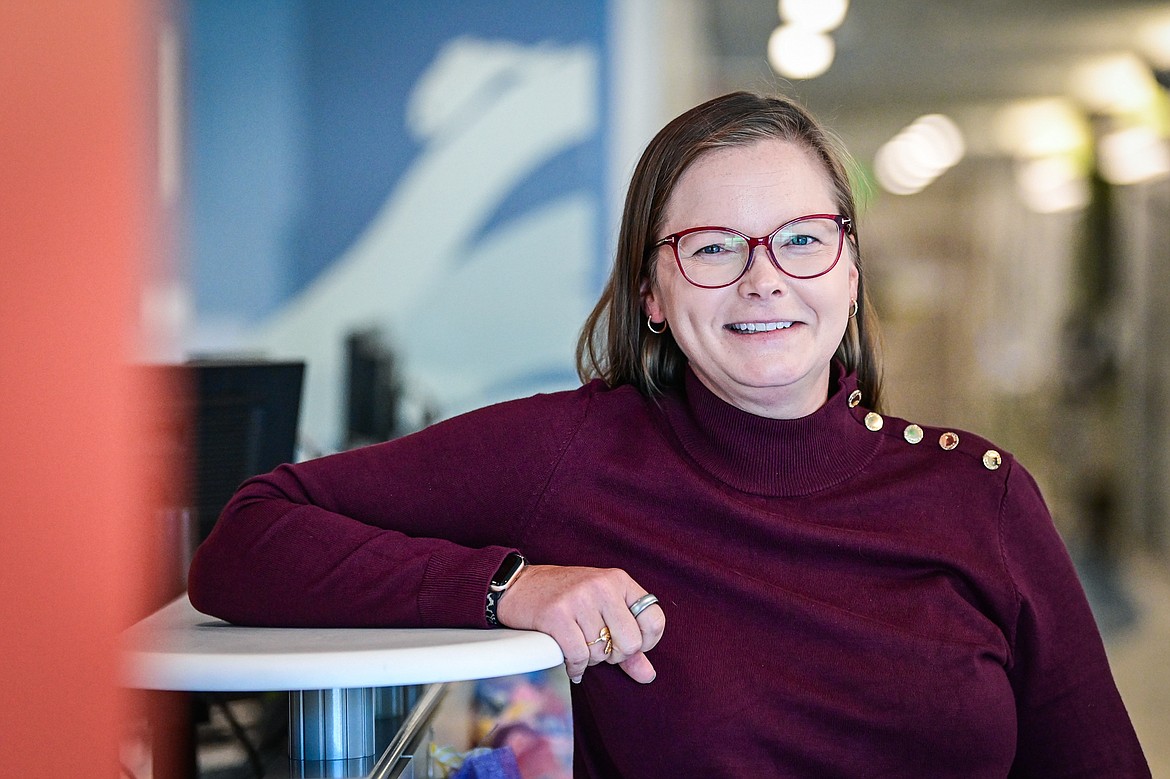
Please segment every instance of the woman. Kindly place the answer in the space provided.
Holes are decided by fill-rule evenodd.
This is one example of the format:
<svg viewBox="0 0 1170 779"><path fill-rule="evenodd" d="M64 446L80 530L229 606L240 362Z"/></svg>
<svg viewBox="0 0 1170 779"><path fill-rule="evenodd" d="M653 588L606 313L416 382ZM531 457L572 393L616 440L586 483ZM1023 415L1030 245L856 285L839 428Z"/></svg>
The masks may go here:
<svg viewBox="0 0 1170 779"><path fill-rule="evenodd" d="M559 642L573 686L576 775L585 777L904 776L1149 776L1145 761L1113 682L1092 616L1034 481L1013 458L972 434L923 427L880 415L880 380L858 246L855 209L842 156L810 115L788 101L733 93L677 117L650 143L632 177L613 274L582 335L578 356L585 385L578 390L510 402L451 419L407 438L277 470L245 483L196 557L189 581L195 607L234 622L275 625L507 626L545 631Z"/></svg>

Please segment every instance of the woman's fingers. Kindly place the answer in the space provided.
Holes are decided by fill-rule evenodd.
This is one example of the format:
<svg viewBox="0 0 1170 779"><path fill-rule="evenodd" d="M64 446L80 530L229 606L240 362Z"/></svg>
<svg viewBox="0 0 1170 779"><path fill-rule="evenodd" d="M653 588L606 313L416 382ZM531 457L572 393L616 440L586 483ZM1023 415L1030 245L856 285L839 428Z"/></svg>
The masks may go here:
<svg viewBox="0 0 1170 779"><path fill-rule="evenodd" d="M658 604L654 604L642 611L636 619L640 627L643 640L641 651L647 652L654 648L661 638L665 630L666 620L664 611Z"/></svg>
<svg viewBox="0 0 1170 779"><path fill-rule="evenodd" d="M653 681L656 675L656 671L644 653L640 652L621 662L621 669L631 678L635 681L643 684L647 684Z"/></svg>
<svg viewBox="0 0 1170 779"><path fill-rule="evenodd" d="M527 567L499 603L498 617L506 626L543 631L555 639L565 658L566 671L572 681L579 682L587 667L603 662L619 665L632 679L644 683L654 680L655 670L644 654L657 644L664 630L665 618L661 608L655 605L646 609L635 619L629 605L647 593L627 573L617 569L533 565Z"/></svg>
<svg viewBox="0 0 1170 779"><path fill-rule="evenodd" d="M626 592L622 602L625 607L606 612L611 631L620 631L620 638L615 638L615 652L608 658L608 662L618 664L627 675L635 681L644 684L652 682L656 676L656 671L645 654L657 645L665 630L665 615L662 609L656 604L644 609L635 618L629 606L647 593L631 579L632 588Z"/></svg>
<svg viewBox="0 0 1170 779"><path fill-rule="evenodd" d="M566 672L571 680L579 682L586 668L593 663L591 656L591 650L579 628L574 623L573 628L566 630L562 633L549 633L557 642L565 659Z"/></svg>
<svg viewBox="0 0 1170 779"><path fill-rule="evenodd" d="M606 662L620 665L628 658L643 652L646 641L641 624L633 616L626 604L626 598L624 593L623 597L608 601L601 606L602 616L612 638L612 652L605 657Z"/></svg>

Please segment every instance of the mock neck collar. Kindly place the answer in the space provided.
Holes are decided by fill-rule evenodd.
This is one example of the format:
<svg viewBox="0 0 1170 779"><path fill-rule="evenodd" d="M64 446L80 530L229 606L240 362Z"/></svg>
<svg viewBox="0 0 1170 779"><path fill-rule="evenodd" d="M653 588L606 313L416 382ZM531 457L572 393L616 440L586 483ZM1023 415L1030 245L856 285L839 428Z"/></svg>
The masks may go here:
<svg viewBox="0 0 1170 779"><path fill-rule="evenodd" d="M683 389L665 396L662 406L669 424L688 456L703 470L733 488L751 494L790 497L811 494L839 484L861 471L874 457L882 437L866 429L864 398L851 409L849 399L856 396L857 382L854 374L845 375L841 364L834 362L827 402L810 415L796 419L772 419L745 412L714 395L688 367Z"/></svg>

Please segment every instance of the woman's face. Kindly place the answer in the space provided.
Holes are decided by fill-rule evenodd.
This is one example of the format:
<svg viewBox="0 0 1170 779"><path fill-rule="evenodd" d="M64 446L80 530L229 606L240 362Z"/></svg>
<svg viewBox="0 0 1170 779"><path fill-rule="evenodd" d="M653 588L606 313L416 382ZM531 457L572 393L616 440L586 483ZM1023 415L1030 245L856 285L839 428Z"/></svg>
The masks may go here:
<svg viewBox="0 0 1170 779"><path fill-rule="evenodd" d="M845 331L852 302L857 296L858 273L848 237L838 264L823 276L801 280L784 275L770 260L764 247L756 248L751 268L735 284L714 290L694 286L682 276L669 245L657 248L656 280L643 289L645 311L656 323L665 320L700 381L721 399L751 413L774 418L797 418L812 413L827 400L829 365ZM766 236L787 221L804 215L838 213L838 208L827 173L808 150L785 140L769 139L745 146L714 150L698 158L683 174L666 206L664 227L659 238L696 226L723 226L751 236ZM780 325L772 329L743 327L749 324Z"/></svg>

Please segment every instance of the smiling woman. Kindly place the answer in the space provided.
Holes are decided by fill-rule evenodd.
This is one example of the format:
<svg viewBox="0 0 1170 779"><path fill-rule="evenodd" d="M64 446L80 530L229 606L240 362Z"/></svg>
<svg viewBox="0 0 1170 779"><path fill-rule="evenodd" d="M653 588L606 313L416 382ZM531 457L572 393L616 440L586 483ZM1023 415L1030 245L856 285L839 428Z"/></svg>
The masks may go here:
<svg viewBox="0 0 1170 779"><path fill-rule="evenodd" d="M799 217L806 212L821 213L836 210L831 183L811 153L793 141L773 139L711 151L694 162L679 179L665 211L664 230L677 229L673 264L667 252L659 250L652 277L644 292L646 311L654 321L665 321L694 373L721 399L753 414L777 418L801 418L821 407L827 397L830 361L841 342L859 284L851 243L846 262L839 262L844 239L838 216ZM709 230L691 231L695 225L733 225L749 234L765 233L766 238L740 240L738 253L707 242ZM739 265L729 283L700 285L699 280L715 280L706 258L726 256ZM761 262L751 262L758 252Z"/></svg>
<svg viewBox="0 0 1170 779"><path fill-rule="evenodd" d="M881 410L881 376L876 347L877 324L866 297L856 230L856 210L847 168L849 157L836 139L803 110L788 101L770 102L745 93L735 93L699 106L674 120L652 141L635 170L625 207L614 272L584 328L577 350L581 379L599 376L611 384L630 383L649 393L680 384L687 366L701 372L704 364L722 378L706 377L720 398L747 380L742 401L766 417L802 417L825 401L807 383L827 389L829 358L836 356L857 378L871 408ZM734 340L722 339L724 325L744 329L767 321L794 322L824 350L832 340L818 375L796 383L795 351L784 352L789 376L732 378L723 359L734 360ZM743 273L712 274L694 259L698 250L710 255L708 231L694 228L713 224L731 232L742 252L730 265ZM684 300L712 308L736 295L745 296L734 316L702 326L683 316ZM819 235L819 244L837 250L824 268L793 257L783 247L812 241ZM846 295L835 311L819 312L820 297L832 290ZM661 334L642 330L643 310L659 330L668 321L672 329ZM809 309L799 290L817 299L818 310ZM770 264L752 261L762 245ZM780 286L748 292L749 286L774 282ZM792 221L804 226L799 236L789 229ZM676 263L662 261L671 255L662 245L671 245ZM671 308L682 318L670 323Z"/></svg>
<svg viewBox="0 0 1170 779"><path fill-rule="evenodd" d="M229 620L260 625L505 626L546 632L558 642L572 686L576 777L909 776L1149 777L1149 771L1118 694L1084 593L1033 479L1011 455L976 435L884 416L854 206L842 156L813 118L789 100L736 93L707 102L674 120L650 142L632 177L612 276L580 339L579 360L584 387L479 409L391 442L278 469L243 485L194 561L188 585L196 608Z"/></svg>

